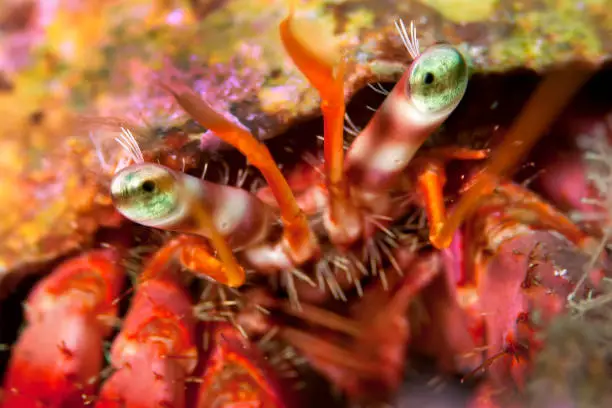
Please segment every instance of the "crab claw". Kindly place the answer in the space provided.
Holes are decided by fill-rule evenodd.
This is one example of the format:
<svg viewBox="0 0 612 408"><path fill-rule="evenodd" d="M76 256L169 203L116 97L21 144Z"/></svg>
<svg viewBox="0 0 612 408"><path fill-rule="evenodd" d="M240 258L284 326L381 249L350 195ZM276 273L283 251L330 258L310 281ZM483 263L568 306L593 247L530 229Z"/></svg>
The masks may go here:
<svg viewBox="0 0 612 408"><path fill-rule="evenodd" d="M116 308L113 303L119 292L124 278L124 270L118 266L118 252L112 249L94 250L64 263L38 284L26 304L27 325L14 348L6 375L3 408L24 407L81 407L87 405L93 397L102 364L103 340L112 327L108 320L116 317Z"/></svg>
<svg viewBox="0 0 612 408"><path fill-rule="evenodd" d="M111 362L117 370L104 384L96 408L112 408L116 407L129 408L168 407L181 408L185 406L185 382L197 364L197 350L194 343L194 323L189 296L167 273L162 277L149 279L142 283L138 288L122 330L113 344L111 351Z"/></svg>
<svg viewBox="0 0 612 408"><path fill-rule="evenodd" d="M488 376L498 385L503 384L510 377L520 389L525 382L530 368L529 360L542 345L535 333L550 324L553 318L564 311L567 297L572 291L579 277L571 275L572 271L582 271L589 260L588 255L581 253L565 239L544 231L527 231L504 241L481 275L478 290L481 309L486 323L487 357L491 362L488 366ZM505 355L497 358L501 350Z"/></svg>
<svg viewBox="0 0 612 408"><path fill-rule="evenodd" d="M201 408L216 407L216 406L249 408L253 407L282 408L290 406L286 401L287 396L282 393L279 381L275 377L257 348L241 335L235 327L227 323L210 324L206 329L210 340L208 344L208 358L201 378L202 382L198 392L198 401L196 407Z"/></svg>

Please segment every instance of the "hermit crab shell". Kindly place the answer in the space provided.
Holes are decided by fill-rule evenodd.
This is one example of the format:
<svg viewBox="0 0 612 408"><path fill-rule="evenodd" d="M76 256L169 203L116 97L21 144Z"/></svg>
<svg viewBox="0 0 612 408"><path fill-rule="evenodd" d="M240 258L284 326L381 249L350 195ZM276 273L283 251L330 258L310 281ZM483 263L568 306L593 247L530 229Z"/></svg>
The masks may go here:
<svg viewBox="0 0 612 408"><path fill-rule="evenodd" d="M280 42L278 24L288 13L288 2L256 0L194 1L153 2L143 1L61 1L56 3L11 0L0 6L0 113L4 121L0 133L0 279L88 245L100 224L116 225L118 220L109 216L110 205L104 180L109 169L100 165L100 152L89 140L102 130L82 127L76 117L112 116L118 124L141 129L139 141L146 152L164 145L164 129L184 125L188 119L163 91L153 86L155 75L167 74L170 67L216 108L240 121L262 140L274 138L296 123L319 114L319 97L289 59ZM612 27L610 14L602 1L523 1L520 7L510 1L415 0L313 1L295 3L299 14L315 20L337 36L349 62L346 75L346 100L370 81L396 81L410 59L393 24L397 17L414 21L422 48L442 40L457 45L470 59L474 72L503 72L520 66L538 71L574 59L599 60L612 53L612 44L607 27ZM216 148L197 126L186 140L204 140L200 147Z"/></svg>

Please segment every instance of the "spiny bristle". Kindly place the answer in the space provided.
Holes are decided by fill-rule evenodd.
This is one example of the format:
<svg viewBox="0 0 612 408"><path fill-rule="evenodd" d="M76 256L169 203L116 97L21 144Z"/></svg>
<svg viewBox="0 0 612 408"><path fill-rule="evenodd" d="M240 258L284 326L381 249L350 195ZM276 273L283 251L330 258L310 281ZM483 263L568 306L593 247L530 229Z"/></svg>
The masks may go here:
<svg viewBox="0 0 612 408"><path fill-rule="evenodd" d="M401 18L395 19L395 24L396 28L405 47L408 52L413 59L417 59L420 54L420 48L418 38L416 34L416 29L413 21L410 22L410 33L409 35L404 22Z"/></svg>
<svg viewBox="0 0 612 408"><path fill-rule="evenodd" d="M241 334L245 338L249 337L244 327L237 322L236 317L240 311L244 310L247 300L241 292L235 289L213 282L207 281L201 294L198 303L194 306L193 313L198 320L212 322L216 321L221 322L227 322L233 325Z"/></svg>
<svg viewBox="0 0 612 408"><path fill-rule="evenodd" d="M354 286L359 297L363 296L363 289L361 283L361 278L367 276L368 273L362 262L357 259L353 253L343 253L331 248L315 265L315 272L319 288L323 291L327 287L330 291L333 297L338 300L347 301L347 298L342 288L338 282L337 276L341 273L345 273L345 279Z"/></svg>
<svg viewBox="0 0 612 408"><path fill-rule="evenodd" d="M210 156L202 166L202 171L200 175L201 180L213 181L218 184L231 186L247 190L253 193L257 192L260 188L264 186L265 182L255 169L249 165L236 171L234 177L232 167L228 163L221 155L214 152L209 152ZM209 171L211 167L217 171L212 174Z"/></svg>
<svg viewBox="0 0 612 408"><path fill-rule="evenodd" d="M385 96L389 95L390 91L383 87L382 84L377 82L378 83L372 84L367 84L368 87L377 93L381 95Z"/></svg>
<svg viewBox="0 0 612 408"><path fill-rule="evenodd" d="M311 287L316 287L316 284L309 276L299 269L296 268L289 271L282 271L279 275L280 282L281 286L285 289L289 298L291 305L297 310L301 310L301 306L298 295L297 289L296 289L294 277L304 282L308 283Z"/></svg>
<svg viewBox="0 0 612 408"><path fill-rule="evenodd" d="M132 281L132 283L136 283L139 275L142 270L144 260L158 249L158 245L139 245L130 249L122 259L122 264L125 268Z"/></svg>
<svg viewBox="0 0 612 408"><path fill-rule="evenodd" d="M257 343L257 345L264 355L266 360L282 379L289 380L291 385L296 389L302 389L305 385L301 379L300 371L308 366L307 361L296 349L277 338L278 329L274 328L264 335Z"/></svg>
<svg viewBox="0 0 612 408"><path fill-rule="evenodd" d="M108 129L102 129L102 124L99 129L93 131L89 131L88 136L92 144L102 172L109 176L134 163L138 162L140 156L131 145L132 141L124 141L123 132L117 136L117 130L108 131ZM111 136L113 138L112 143L108 140Z"/></svg>
<svg viewBox="0 0 612 408"><path fill-rule="evenodd" d="M348 113L345 113L344 117L346 125L344 126L344 130L351 137L344 139L343 147L345 151L349 149L354 139L361 133L361 129L353 122Z"/></svg>
<svg viewBox="0 0 612 408"><path fill-rule="evenodd" d="M120 136L115 138L115 141L120 144L125 151L130 155L130 157L135 164L139 164L144 163L144 158L141 150L137 142L132 133L129 129L122 127Z"/></svg>
<svg viewBox="0 0 612 408"><path fill-rule="evenodd" d="M388 284L386 274L386 269L387 263L391 266L393 270L401 276L403 273L392 252L398 246L397 237L392 231L379 222L371 218L369 221L373 223L379 230L375 235L364 243L363 250L363 258L368 260L369 267L369 271L372 276L378 276L384 289L388 290Z"/></svg>
<svg viewBox="0 0 612 408"><path fill-rule="evenodd" d="M227 162L220 158L214 157L210 159L212 160L208 160L204 163L200 179L205 180L207 179L210 162L213 162L221 166L217 168L219 175L218 184L228 185L230 181L231 168Z"/></svg>
<svg viewBox="0 0 612 408"><path fill-rule="evenodd" d="M361 245L361 250L347 252L336 248L330 245L323 248L323 255L315 264L313 270L318 288L322 291L329 290L334 300L349 301L340 281L351 284L359 298L363 296L363 289L362 280L369 276L375 276L379 278L384 288L389 289L385 269L389 268L402 277L403 272L393 253L394 250L400 246L416 251L421 247L416 245L417 236L413 231L409 231L403 226L384 226L383 221L389 221L388 217L370 217L369 221L378 229L374 236L364 241Z"/></svg>

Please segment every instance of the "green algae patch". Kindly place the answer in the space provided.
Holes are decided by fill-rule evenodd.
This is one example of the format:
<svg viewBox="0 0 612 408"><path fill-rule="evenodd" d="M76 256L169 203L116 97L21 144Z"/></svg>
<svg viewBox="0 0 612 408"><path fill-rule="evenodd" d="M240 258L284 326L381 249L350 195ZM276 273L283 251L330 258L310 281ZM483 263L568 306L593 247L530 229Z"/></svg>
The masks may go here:
<svg viewBox="0 0 612 408"><path fill-rule="evenodd" d="M490 51L490 58L494 66L504 67L509 66L523 66L533 68L538 68L574 58L583 58L587 60L595 60L602 52L602 45L597 33L592 24L588 21L579 17L572 10L552 10L548 11L526 13L517 15L515 29L510 37L492 44Z"/></svg>
<svg viewBox="0 0 612 408"><path fill-rule="evenodd" d="M421 0L421 2L434 9L450 21L458 23L469 23L482 21L491 17L495 11L498 0Z"/></svg>

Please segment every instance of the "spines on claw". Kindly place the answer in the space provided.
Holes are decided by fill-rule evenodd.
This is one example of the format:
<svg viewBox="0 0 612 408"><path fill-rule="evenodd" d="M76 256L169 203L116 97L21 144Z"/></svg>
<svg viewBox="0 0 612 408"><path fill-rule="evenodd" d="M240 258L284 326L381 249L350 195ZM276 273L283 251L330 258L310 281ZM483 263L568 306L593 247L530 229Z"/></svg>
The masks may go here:
<svg viewBox="0 0 612 408"><path fill-rule="evenodd" d="M167 407L180 408L185 407L185 386L187 379L197 364L197 351L194 341L194 321L191 301L187 293L174 279L170 265L164 265L163 269L147 275L152 277L140 283L137 289L121 331L114 342L111 351L111 362L116 371L109 377L102 389L95 408L136 408ZM152 262L149 267L158 267L158 263Z"/></svg>
<svg viewBox="0 0 612 408"><path fill-rule="evenodd" d="M4 399L1 404L2 408L53 407L82 407L90 404L94 396L103 360L103 341L105 336L109 335L117 315L117 309L114 301L119 294L124 280L124 270L119 265L119 253L113 249L101 249L92 251L63 263L35 287L26 304L27 325L13 348L4 385Z"/></svg>
<svg viewBox="0 0 612 408"><path fill-rule="evenodd" d="M251 343L232 325L228 323L216 323L207 325L206 329L208 338L207 347L208 356L201 379L198 395L197 408L222 407L246 407L287 408L292 406L287 403L285 393L281 391L280 383L267 363L263 355L255 344Z"/></svg>

